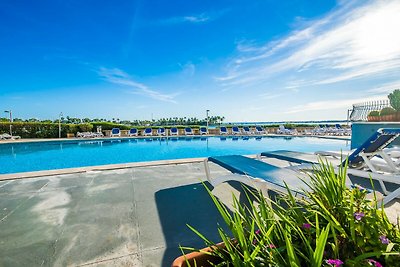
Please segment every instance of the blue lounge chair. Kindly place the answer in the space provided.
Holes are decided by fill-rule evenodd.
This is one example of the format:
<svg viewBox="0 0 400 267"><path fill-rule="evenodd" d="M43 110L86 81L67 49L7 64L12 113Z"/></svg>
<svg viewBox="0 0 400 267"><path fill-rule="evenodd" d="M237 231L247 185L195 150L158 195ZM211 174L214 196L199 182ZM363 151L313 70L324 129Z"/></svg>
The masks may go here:
<svg viewBox="0 0 400 267"><path fill-rule="evenodd" d="M185 131L185 135L193 135L193 131L191 127L187 127L183 130Z"/></svg>
<svg viewBox="0 0 400 267"><path fill-rule="evenodd" d="M240 130L237 126L233 126L232 129L232 134L235 135L236 135L240 134Z"/></svg>
<svg viewBox="0 0 400 267"><path fill-rule="evenodd" d="M248 135L252 133L249 127L248 126L244 126L242 129L243 134L247 134Z"/></svg>
<svg viewBox="0 0 400 267"><path fill-rule="evenodd" d="M206 127L200 127L199 131L201 135L207 135L208 133L208 131Z"/></svg>
<svg viewBox="0 0 400 267"><path fill-rule="evenodd" d="M258 134L264 134L265 132L265 130L260 126L256 126L255 129L255 133Z"/></svg>
<svg viewBox="0 0 400 267"><path fill-rule="evenodd" d="M350 168L361 169L368 169L373 172L377 173L383 170L381 164L372 161L374 157L382 158L387 166L384 170L389 171L393 173L400 172L399 168L396 165L391 158L384 150L387 147L400 135L400 129L380 128L359 147L349 154L347 161ZM316 155L312 160L312 154L279 150L281 151L264 152L259 155L266 157L271 157L300 164L305 163L318 163L318 159ZM325 151L318 151L314 154L321 156L331 156L337 158L341 158L347 155L344 153ZM342 166L345 164L346 160L340 163ZM378 162L382 163L382 159Z"/></svg>
<svg viewBox="0 0 400 267"><path fill-rule="evenodd" d="M302 193L302 187L306 184L300 179L307 179L306 175L287 168L280 168L258 160L238 155L231 155L229 156L219 156L207 158L204 162L207 179L211 185L215 187L223 182L232 181L237 181L262 191L267 192L267 190L271 189L282 192L287 192L286 183L290 189L298 193ZM214 163L230 171L233 174L214 178L211 175L209 166L209 162Z"/></svg>
<svg viewBox="0 0 400 267"><path fill-rule="evenodd" d="M377 172L378 170L371 161L372 158L378 156L384 160L389 168L394 172L399 172L398 168L395 165L389 155L385 153L383 149L389 146L400 134L400 128L380 128L369 138L359 147L352 152L348 157L349 166L356 168L363 168L367 167L373 172ZM314 153L318 155L327 156L341 157L343 153L327 152L322 151L318 151Z"/></svg>
<svg viewBox="0 0 400 267"><path fill-rule="evenodd" d="M128 136L138 136L138 129L136 128L131 128L129 131Z"/></svg>
<svg viewBox="0 0 400 267"><path fill-rule="evenodd" d="M228 135L228 131L227 127L223 126L221 126L220 129L220 135Z"/></svg>
<svg viewBox="0 0 400 267"><path fill-rule="evenodd" d="M111 131L111 135L109 136L114 137L119 137L121 136L121 132L119 128L113 128Z"/></svg>
<svg viewBox="0 0 400 267"><path fill-rule="evenodd" d="M349 168L347 172L352 175L359 177L376 179L379 183L383 192L386 196L383 200L383 204L388 204L391 200L400 196L400 187L392 192L388 191L384 183L386 182L399 185L400 181L399 168L388 154L383 150L388 146L400 135L400 129L386 128L379 129L358 148L353 151L348 157L348 162ZM265 152L261 153L261 156L270 157L279 159L300 164L314 164L318 163L318 159L315 155L313 159L311 154L287 151L276 151L272 152ZM330 156L342 158L343 153L321 152L316 152L317 155L322 156ZM343 165L347 162L345 160L338 165Z"/></svg>
<svg viewBox="0 0 400 267"><path fill-rule="evenodd" d="M173 136L177 136L179 134L178 129L179 128L173 127L170 129L170 135Z"/></svg>
<svg viewBox="0 0 400 267"><path fill-rule="evenodd" d="M144 136L152 136L153 134L153 129L151 128L146 128L143 133Z"/></svg>
<svg viewBox="0 0 400 267"><path fill-rule="evenodd" d="M163 127L157 129L157 134L160 136L165 136L166 132L165 133L165 128L161 128Z"/></svg>

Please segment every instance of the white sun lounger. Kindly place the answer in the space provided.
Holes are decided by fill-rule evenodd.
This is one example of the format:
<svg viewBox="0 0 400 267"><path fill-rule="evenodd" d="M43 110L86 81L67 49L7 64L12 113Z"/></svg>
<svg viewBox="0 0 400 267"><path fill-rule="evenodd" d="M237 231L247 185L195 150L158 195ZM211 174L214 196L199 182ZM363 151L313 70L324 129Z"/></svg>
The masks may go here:
<svg viewBox="0 0 400 267"><path fill-rule="evenodd" d="M19 136L11 136L10 134L6 133L0 135L0 140L10 140L21 139L21 137Z"/></svg>

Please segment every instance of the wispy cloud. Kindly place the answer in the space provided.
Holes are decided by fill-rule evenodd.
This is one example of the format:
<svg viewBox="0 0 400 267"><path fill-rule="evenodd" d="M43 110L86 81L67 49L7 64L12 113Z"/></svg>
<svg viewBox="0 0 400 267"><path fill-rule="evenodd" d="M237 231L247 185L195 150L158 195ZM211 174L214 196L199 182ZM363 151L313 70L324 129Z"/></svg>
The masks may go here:
<svg viewBox="0 0 400 267"><path fill-rule="evenodd" d="M200 23L208 21L211 19L210 17L204 14L199 14L201 15L193 16L186 16L182 17L183 21L185 21L193 23Z"/></svg>
<svg viewBox="0 0 400 267"><path fill-rule="evenodd" d="M343 109L345 110L352 106L355 103L357 103L378 100L382 100L382 96L374 96L376 97L361 98L345 99L341 100L319 101L310 102L305 104L300 105L291 107L285 112L283 113L290 114L311 111L326 110Z"/></svg>
<svg viewBox="0 0 400 267"><path fill-rule="evenodd" d="M177 17L173 17L166 19L161 22L164 24L170 24L187 23L198 24L205 23L214 19L216 18L211 16L205 13L200 13L202 14L183 16Z"/></svg>
<svg viewBox="0 0 400 267"><path fill-rule="evenodd" d="M210 22L215 20L219 18L225 14L230 10L228 9L221 9L223 10L212 11L202 12L204 13L193 14L181 16L171 17L160 21L161 24L176 24L183 23L198 24L202 24Z"/></svg>
<svg viewBox="0 0 400 267"><path fill-rule="evenodd" d="M111 83L127 87L131 89L129 93L141 95L157 100L166 102L177 103L175 98L179 93L169 94L165 94L155 90L150 89L147 85L136 81L129 75L125 72L117 68L112 69L104 68L100 68L98 72L100 76L105 80Z"/></svg>
<svg viewBox="0 0 400 267"><path fill-rule="evenodd" d="M399 80L383 84L377 87L371 88L373 89L368 89L366 92L370 94L384 94L386 95L393 91L393 89L400 89L400 80Z"/></svg>
<svg viewBox="0 0 400 267"><path fill-rule="evenodd" d="M196 67L193 63L189 62L188 61L185 65L179 64L182 69L182 73L184 76L188 76L190 77L194 75L196 71Z"/></svg>
<svg viewBox="0 0 400 267"><path fill-rule="evenodd" d="M270 99L274 99L282 96L284 94L278 94L262 93L264 94L260 94L259 97L263 99L269 100Z"/></svg>
<svg viewBox="0 0 400 267"><path fill-rule="evenodd" d="M400 28L400 2L396 0L383 0L381 1L369 1L355 8L354 5L344 5L320 20L309 23L307 27L295 30L289 35L281 39L272 41L262 46L257 46L252 42L241 41L237 46L238 55L230 62L226 75L216 79L227 85L234 85L258 83L281 73L289 73L294 76L307 78L313 84L328 84L385 74L393 75L395 71L400 71L400 36L398 32Z"/></svg>

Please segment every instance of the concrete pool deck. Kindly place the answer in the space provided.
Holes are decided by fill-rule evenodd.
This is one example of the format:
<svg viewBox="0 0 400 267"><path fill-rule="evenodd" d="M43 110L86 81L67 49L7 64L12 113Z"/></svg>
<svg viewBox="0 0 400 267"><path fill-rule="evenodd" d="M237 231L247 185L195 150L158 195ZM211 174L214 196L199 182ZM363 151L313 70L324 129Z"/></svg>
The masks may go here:
<svg viewBox="0 0 400 267"><path fill-rule="evenodd" d="M92 172L3 181L0 182L0 266L169 266L175 257L180 256L179 244L187 246L203 247L203 242L186 227L187 222L217 240L216 223L221 222L214 207L201 182L205 177L202 163L187 163L185 164L130 168L118 170ZM231 197L222 186L215 192Z"/></svg>
<svg viewBox="0 0 400 267"><path fill-rule="evenodd" d="M178 245L198 247L204 247L203 243L185 224L190 224L215 242L220 240L216 231L217 223L223 223L201 182L205 180L203 163L194 162L190 163L137 167L114 170L91 171L83 173L76 173L24 179L0 181L0 266L170 266L174 258L181 255ZM212 192L228 206L231 201L231 194L240 195L240 186L236 183L218 185ZM400 204L398 200L387 207L388 214L392 221L400 214ZM222 169L211 164L211 170L215 175L227 173ZM279 161L272 160L275 165Z"/></svg>

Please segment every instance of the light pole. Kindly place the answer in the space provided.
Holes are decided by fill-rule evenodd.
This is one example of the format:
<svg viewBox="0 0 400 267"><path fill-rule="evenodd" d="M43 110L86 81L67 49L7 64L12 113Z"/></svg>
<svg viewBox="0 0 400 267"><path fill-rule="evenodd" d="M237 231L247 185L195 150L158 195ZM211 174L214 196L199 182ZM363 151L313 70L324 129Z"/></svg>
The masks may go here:
<svg viewBox="0 0 400 267"><path fill-rule="evenodd" d="M207 133L209 129L208 130L209 126L209 114L210 110L207 109L206 111L207 121Z"/></svg>
<svg viewBox="0 0 400 267"><path fill-rule="evenodd" d="M10 134L12 137L12 120L13 122L12 117L12 111L11 110L7 110L3 112L8 113L9 113L10 117Z"/></svg>
<svg viewBox="0 0 400 267"><path fill-rule="evenodd" d="M59 138L61 138L61 118L63 115L62 111L61 113L60 111L59 118Z"/></svg>

